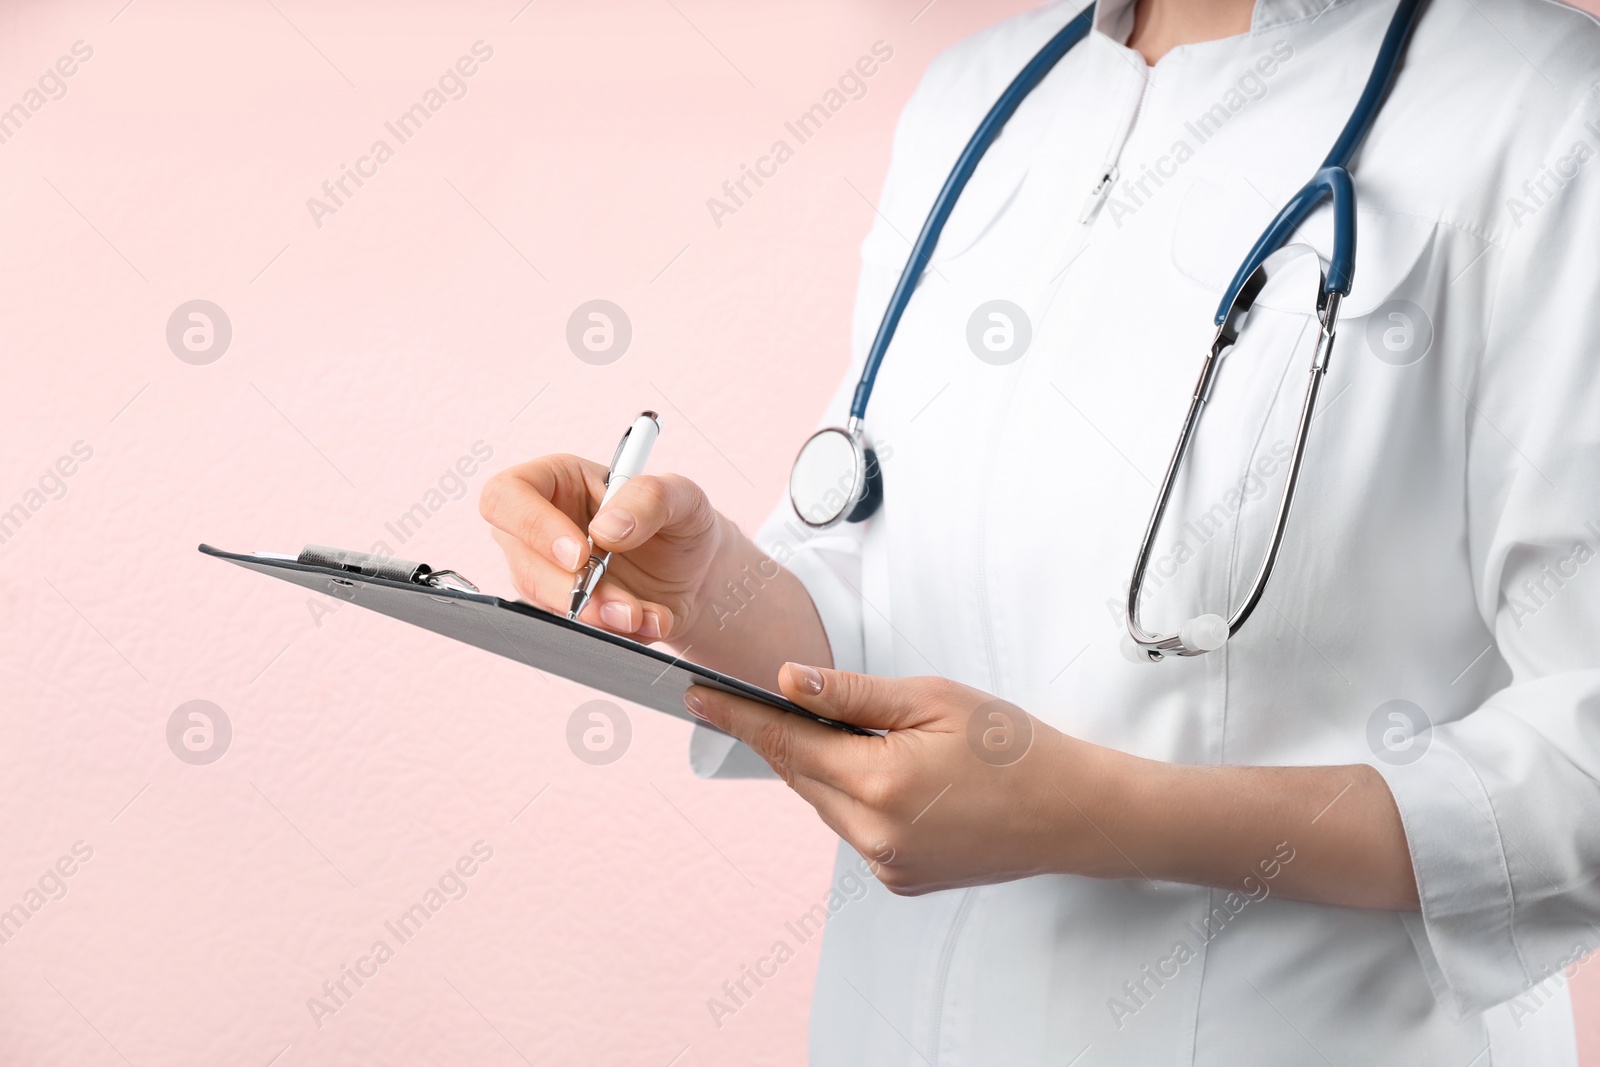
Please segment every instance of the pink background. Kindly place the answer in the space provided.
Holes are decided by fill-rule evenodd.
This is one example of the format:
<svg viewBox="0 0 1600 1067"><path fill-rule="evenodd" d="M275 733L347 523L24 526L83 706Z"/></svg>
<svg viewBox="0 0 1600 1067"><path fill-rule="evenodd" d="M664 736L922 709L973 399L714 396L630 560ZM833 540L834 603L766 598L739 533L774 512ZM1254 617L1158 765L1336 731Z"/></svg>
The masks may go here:
<svg viewBox="0 0 1600 1067"><path fill-rule="evenodd" d="M313 540L454 566L496 592L508 584L474 503L487 471L557 449L603 458L634 411L656 407L668 425L654 465L691 475L747 529L777 500L792 452L843 369L858 243L869 225L896 115L934 53L1027 4L1018 0L785 0L316 5L306 1L11 3L0 7L0 109L15 103L79 40L94 52L0 149L1 512L21 502L29 517L0 544L5 653L0 658L0 910L16 905L78 841L93 854L0 950L0 1063L69 1065L437 1063L802 1064L815 941L735 1015L716 1026L705 1003L825 894L833 841L802 802L774 784L698 783L687 770L685 724L633 708L631 745L616 763L592 767L568 749L568 716L593 693L198 555L195 543L290 552ZM705 206L849 68L880 39L895 51L866 87L720 227ZM589 366L564 341L572 309L600 297L625 308L635 337L617 363ZM198 297L222 306L234 329L230 348L208 366L179 361L165 339L173 309ZM195 698L216 702L233 725L231 747L209 766L180 762L165 740L173 709ZM405 145L384 130L480 39L494 54ZM384 929L481 840L493 855L405 945ZM305 203L382 136L395 155L318 226ZM395 954L319 1027L306 1002L382 937ZM1600 979L1587 967L1575 981L1587 1064L1600 1064ZM461 485L446 476L476 445L494 456ZM420 502L427 520L403 543L385 528ZM93 454L58 482L45 474L78 444Z"/></svg>

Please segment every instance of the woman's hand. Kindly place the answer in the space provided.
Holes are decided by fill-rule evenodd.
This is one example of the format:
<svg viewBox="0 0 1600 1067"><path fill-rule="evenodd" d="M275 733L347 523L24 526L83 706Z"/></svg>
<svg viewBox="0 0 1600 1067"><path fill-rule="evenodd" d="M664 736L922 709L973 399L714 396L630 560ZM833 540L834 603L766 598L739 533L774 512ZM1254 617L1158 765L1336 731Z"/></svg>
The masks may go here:
<svg viewBox="0 0 1600 1067"><path fill-rule="evenodd" d="M700 487L680 475L642 475L629 480L602 511L606 466L571 455L548 455L498 473L484 486L479 507L506 555L517 590L532 603L564 616L576 576L587 560L586 534L592 535L597 549L614 552L607 571L581 616L583 621L645 642L666 641L701 664L769 688L786 654L831 664L828 640L807 591L797 578L768 557L730 521L715 510Z"/></svg>
<svg viewBox="0 0 1600 1067"><path fill-rule="evenodd" d="M1131 757L1069 737L1030 717L1018 707L943 678L883 678L789 664L779 673L783 694L819 716L890 732L881 737L860 737L710 689L693 687L685 698L689 710L744 741L819 813L825 823L870 862L879 880L894 893L908 895L1048 873L1133 874L1133 869L1095 825L1108 798L1112 766Z"/></svg>
<svg viewBox="0 0 1600 1067"><path fill-rule="evenodd" d="M496 474L483 488L479 507L506 555L516 587L532 604L565 615L575 578L589 556L586 534L593 536L596 548L616 553L581 618L585 622L644 641L663 640L686 631L700 613L706 587L724 540L723 520L697 485L678 475L639 475L626 483L602 512L596 513L605 491L606 466L572 455L550 455Z"/></svg>
<svg viewBox="0 0 1600 1067"><path fill-rule="evenodd" d="M780 672L781 689L792 701L823 717L889 732L882 737L853 736L758 703L696 686L684 697L689 710L745 742L817 811L826 824L870 862L879 880L894 893L907 895L1047 873L1190 883L1235 891L1258 899L1266 893L1348 907L1416 911L1419 900L1405 833L1396 805L1381 775L1368 765L1297 767L1188 766L1143 759L1073 738L982 692L939 678L884 678L788 664Z"/></svg>

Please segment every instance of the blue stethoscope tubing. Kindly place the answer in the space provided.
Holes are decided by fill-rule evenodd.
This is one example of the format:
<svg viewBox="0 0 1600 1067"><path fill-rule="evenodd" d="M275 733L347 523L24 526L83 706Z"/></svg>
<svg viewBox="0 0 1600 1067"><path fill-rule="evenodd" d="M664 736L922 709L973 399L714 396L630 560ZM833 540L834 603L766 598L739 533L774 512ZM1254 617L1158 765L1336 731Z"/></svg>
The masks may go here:
<svg viewBox="0 0 1600 1067"><path fill-rule="evenodd" d="M882 503L882 478L876 454L866 442L862 426L879 369L949 217L986 152L1022 102L1068 52L1088 35L1096 7L1092 2L1047 41L1008 85L974 131L934 200L890 298L866 358L851 401L846 428L820 431L802 447L801 457L816 439L837 435L849 441L855 462L852 492L844 507L816 521L794 496L794 473L791 477L791 495L797 515L810 527L826 528L845 518L856 523L870 517Z"/></svg>
<svg viewBox="0 0 1600 1067"><path fill-rule="evenodd" d="M1364 89L1333 147L1312 179L1303 186L1268 226L1238 270L1216 313L1215 323L1220 326L1245 280L1266 258L1283 246L1305 218L1325 199L1332 197L1335 223L1333 249L1327 273L1325 291L1347 296L1353 282L1356 239L1354 189L1348 166L1376 120L1395 77L1424 0L1401 0L1394 12Z"/></svg>
<svg viewBox="0 0 1600 1067"><path fill-rule="evenodd" d="M1336 142L1312 179L1304 185L1266 228L1238 270L1219 306L1214 322L1220 326L1246 280L1264 260L1284 244L1302 221L1326 199L1332 197L1335 219L1334 243L1325 288L1347 296L1353 280L1356 234L1353 185L1347 167L1374 122L1396 74L1423 0L1401 0L1394 12L1365 87ZM849 412L851 419L864 420L878 371L948 219L965 188L992 143L1024 100L1068 52L1085 38L1092 26L1096 5L1091 3L1052 37L1007 86L973 133L936 197L890 299L863 366Z"/></svg>
<svg viewBox="0 0 1600 1067"><path fill-rule="evenodd" d="M1357 235L1354 187L1348 168L1378 116L1398 71L1425 0L1399 0L1360 97L1322 165L1270 222L1237 270L1215 313L1217 332L1142 541L1129 588L1124 653L1136 661L1159 661L1169 656L1196 656L1222 646L1250 615L1261 598L1281 546L1320 384L1331 355L1340 303L1353 284ZM1166 508L1222 358L1230 349L1270 270L1292 253L1310 250L1285 247L1299 225L1325 201L1332 201L1333 247L1319 290L1317 312L1321 330L1275 525L1263 562L1240 607L1228 617L1205 615L1189 620L1176 634L1146 634L1138 620L1143 580ZM1092 3L1056 32L1015 76L978 125L937 194L891 296L865 360L852 400L846 428L820 431L808 443L846 438L855 456L854 495L816 520L807 518L796 496L796 509L809 524L823 529L843 518L859 522L874 512L882 499L881 475L862 426L877 374L952 211L990 146L1020 105L1069 51L1088 36L1096 9Z"/></svg>
<svg viewBox="0 0 1600 1067"><path fill-rule="evenodd" d="M1092 2L1049 40L1011 82L985 116L966 145L936 197L890 299L866 359L851 403L850 416L854 419L864 419L877 374L902 317L932 255L949 215L991 144L1026 97L1073 47L1085 38L1092 25L1095 7Z"/></svg>

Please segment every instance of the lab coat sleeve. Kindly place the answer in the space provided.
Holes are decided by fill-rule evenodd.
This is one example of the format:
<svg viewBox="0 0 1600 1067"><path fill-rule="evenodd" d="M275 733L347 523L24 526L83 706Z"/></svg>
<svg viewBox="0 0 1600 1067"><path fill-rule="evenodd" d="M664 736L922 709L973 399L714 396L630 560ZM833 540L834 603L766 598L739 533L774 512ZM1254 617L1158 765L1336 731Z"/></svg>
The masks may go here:
<svg viewBox="0 0 1600 1067"><path fill-rule="evenodd" d="M1465 1014L1509 1000L1600 946L1600 372L1600 302L1597 298L1600 257L1600 161L1592 150L1574 178L1512 232L1488 284L1487 332L1477 379L1443 387L1440 401L1461 408L1466 445L1467 546L1478 606L1511 680L1469 714L1431 729L1423 757L1401 767L1374 761L1391 789L1403 820L1421 897L1421 915L1405 918L1436 994ZM1552 163L1589 139L1582 124L1600 121L1600 96L1593 90L1552 146Z"/></svg>

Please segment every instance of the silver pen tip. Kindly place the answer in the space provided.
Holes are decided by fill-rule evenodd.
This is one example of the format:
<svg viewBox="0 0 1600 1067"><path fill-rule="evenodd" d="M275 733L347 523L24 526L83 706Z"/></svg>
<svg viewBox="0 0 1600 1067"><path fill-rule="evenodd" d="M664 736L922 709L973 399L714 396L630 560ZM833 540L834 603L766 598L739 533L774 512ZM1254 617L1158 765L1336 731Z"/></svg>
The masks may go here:
<svg viewBox="0 0 1600 1067"><path fill-rule="evenodd" d="M610 554L591 555L583 568L578 574L570 596L568 618L575 621L592 596L607 568Z"/></svg>

